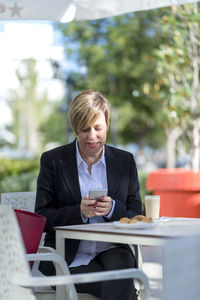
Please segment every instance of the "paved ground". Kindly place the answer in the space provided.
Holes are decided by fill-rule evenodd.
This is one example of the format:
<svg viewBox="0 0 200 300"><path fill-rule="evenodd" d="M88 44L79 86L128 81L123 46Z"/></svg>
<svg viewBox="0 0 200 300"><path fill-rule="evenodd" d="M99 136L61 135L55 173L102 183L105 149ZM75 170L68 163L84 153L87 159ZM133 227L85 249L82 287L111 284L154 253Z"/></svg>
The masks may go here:
<svg viewBox="0 0 200 300"><path fill-rule="evenodd" d="M142 256L143 262L143 270L147 275L149 279L150 287L150 300L161 300L162 282L162 277L161 256L161 249L160 247L148 246L142 246L141 249Z"/></svg>

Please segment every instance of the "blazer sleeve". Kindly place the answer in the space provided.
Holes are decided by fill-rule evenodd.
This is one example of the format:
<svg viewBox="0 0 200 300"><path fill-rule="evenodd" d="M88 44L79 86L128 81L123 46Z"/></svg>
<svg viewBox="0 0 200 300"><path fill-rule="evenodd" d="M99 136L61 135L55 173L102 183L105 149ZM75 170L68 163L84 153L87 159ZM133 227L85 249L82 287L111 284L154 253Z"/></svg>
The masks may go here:
<svg viewBox="0 0 200 300"><path fill-rule="evenodd" d="M139 192L140 188L138 177L138 174L136 164L133 155L129 153L129 154L124 157L123 162L123 168L120 180L118 192L114 195L113 199L115 200L115 208L113 212L112 216L109 220L109 221L113 221L118 220L123 217L129 217L129 218L139 214L142 214L142 204L140 194Z"/></svg>
<svg viewBox="0 0 200 300"><path fill-rule="evenodd" d="M46 232L54 232L53 228L56 226L72 225L77 224L83 224L80 212L80 202L75 202L73 196L66 186L58 165L56 160L49 156L48 152L42 154L40 162L40 169L37 181L37 188L36 199L35 212L44 216L47 218L45 229Z"/></svg>

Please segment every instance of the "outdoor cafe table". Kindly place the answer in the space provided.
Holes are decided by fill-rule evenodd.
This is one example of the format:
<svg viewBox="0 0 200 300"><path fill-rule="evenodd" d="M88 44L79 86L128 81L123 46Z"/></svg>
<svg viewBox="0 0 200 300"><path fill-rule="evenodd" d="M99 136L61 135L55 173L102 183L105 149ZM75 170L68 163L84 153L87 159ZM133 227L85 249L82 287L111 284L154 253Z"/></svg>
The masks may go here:
<svg viewBox="0 0 200 300"><path fill-rule="evenodd" d="M170 239L193 234L200 234L200 219L194 218L173 218L161 217L159 223L155 226L151 228L145 229L126 229L118 228L111 222L104 223L86 224L67 226L62 226L54 228L56 232L56 249L57 253L64 257L65 249L64 239L70 239L87 240L94 241L109 242L127 244L149 245L152 246L162 246L166 241ZM60 295L60 288L57 287L57 300Z"/></svg>

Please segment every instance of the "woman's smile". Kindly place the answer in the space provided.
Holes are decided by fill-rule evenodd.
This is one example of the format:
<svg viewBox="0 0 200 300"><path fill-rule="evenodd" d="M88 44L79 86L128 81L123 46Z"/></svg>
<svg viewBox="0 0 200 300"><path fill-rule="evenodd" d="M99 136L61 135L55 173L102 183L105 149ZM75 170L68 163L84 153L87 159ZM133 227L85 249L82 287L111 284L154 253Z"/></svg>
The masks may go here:
<svg viewBox="0 0 200 300"><path fill-rule="evenodd" d="M91 148L96 148L98 146L99 142L88 142L88 146Z"/></svg>

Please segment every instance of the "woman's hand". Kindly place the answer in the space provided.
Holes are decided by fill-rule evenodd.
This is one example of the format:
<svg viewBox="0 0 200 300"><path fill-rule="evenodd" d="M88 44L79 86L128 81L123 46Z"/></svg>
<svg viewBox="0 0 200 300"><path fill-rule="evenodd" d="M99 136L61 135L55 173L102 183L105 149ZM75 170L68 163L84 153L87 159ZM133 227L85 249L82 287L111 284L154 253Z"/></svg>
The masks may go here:
<svg viewBox="0 0 200 300"><path fill-rule="evenodd" d="M102 197L101 201L96 201L96 205L95 210L94 212L96 216L104 216L109 215L110 212L112 208L113 202L111 198L112 197L107 196L106 197Z"/></svg>
<svg viewBox="0 0 200 300"><path fill-rule="evenodd" d="M81 204L80 207L82 215L87 218L91 218L91 217L95 216L95 203L98 202L94 199L89 199L88 195L86 196L81 200Z"/></svg>
<svg viewBox="0 0 200 300"><path fill-rule="evenodd" d="M111 197L107 196L108 197L102 197L101 201L98 201L94 199L89 199L87 194L81 201L81 212L84 217L89 218L96 216L105 216L109 214L112 208L112 204L113 204Z"/></svg>

